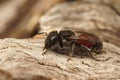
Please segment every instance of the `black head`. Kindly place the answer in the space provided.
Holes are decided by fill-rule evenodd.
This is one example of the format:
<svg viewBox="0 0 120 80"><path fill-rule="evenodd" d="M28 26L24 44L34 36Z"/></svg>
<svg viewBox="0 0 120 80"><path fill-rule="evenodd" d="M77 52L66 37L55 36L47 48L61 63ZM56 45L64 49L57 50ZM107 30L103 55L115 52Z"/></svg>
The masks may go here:
<svg viewBox="0 0 120 80"><path fill-rule="evenodd" d="M62 42L57 32L58 31L53 31L49 33L45 41L45 45L43 50L46 49L48 49L55 45L55 44L59 43L61 47L63 46Z"/></svg>
<svg viewBox="0 0 120 80"><path fill-rule="evenodd" d="M59 33L59 35L61 38L66 40L70 37L75 35L75 33L73 31L69 30L61 30Z"/></svg>

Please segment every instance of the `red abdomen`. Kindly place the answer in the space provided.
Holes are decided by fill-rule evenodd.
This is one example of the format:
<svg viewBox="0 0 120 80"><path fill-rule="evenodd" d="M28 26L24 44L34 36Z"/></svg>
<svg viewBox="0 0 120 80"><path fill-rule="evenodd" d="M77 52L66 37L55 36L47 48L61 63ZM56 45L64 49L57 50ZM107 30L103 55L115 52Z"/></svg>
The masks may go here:
<svg viewBox="0 0 120 80"><path fill-rule="evenodd" d="M103 47L103 43L101 41L96 35L89 33L83 33L78 36L77 35L75 36L70 37L69 40L74 42L81 46L84 46L90 49L95 52L100 52L101 51Z"/></svg>
<svg viewBox="0 0 120 80"><path fill-rule="evenodd" d="M80 35L78 41L79 44L82 45L87 46L85 47L91 48L97 43L95 42L100 40L94 35L92 34L84 33Z"/></svg>

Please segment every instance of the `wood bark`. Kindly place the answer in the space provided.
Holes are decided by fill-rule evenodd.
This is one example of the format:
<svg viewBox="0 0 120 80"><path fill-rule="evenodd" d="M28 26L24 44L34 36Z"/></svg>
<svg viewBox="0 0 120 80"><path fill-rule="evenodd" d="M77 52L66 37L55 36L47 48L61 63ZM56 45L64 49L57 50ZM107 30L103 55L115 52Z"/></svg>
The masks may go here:
<svg viewBox="0 0 120 80"><path fill-rule="evenodd" d="M119 9L118 9L110 4L112 3L105 2L101 2L101 0L92 0L82 0L84 1L72 2L69 3L67 2L59 4L56 5L40 18L40 28L41 28L40 32L49 32L53 30L70 29L71 29L78 32L84 31L86 32L90 32L95 34L101 38L103 42L103 50L107 52L106 53L102 53L98 55L94 55L100 59L104 59L110 57L110 59L106 61L96 61L88 56L89 57L80 58L80 56L73 56L71 61L67 61L68 55L60 54L51 50L52 51L48 51L45 55L42 55L43 52L44 42L46 35L39 35L39 39L15 39L11 38L1 39L0 42L0 80L119 80L120 78L120 43L119 45L120 40L119 37L120 37L119 33L120 29L119 24L120 26L120 20Z"/></svg>

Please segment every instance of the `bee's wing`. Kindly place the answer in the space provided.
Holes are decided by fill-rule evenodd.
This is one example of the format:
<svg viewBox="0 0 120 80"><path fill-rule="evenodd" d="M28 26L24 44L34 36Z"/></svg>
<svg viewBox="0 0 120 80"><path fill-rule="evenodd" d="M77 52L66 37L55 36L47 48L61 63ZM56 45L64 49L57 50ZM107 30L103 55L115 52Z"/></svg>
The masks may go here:
<svg viewBox="0 0 120 80"><path fill-rule="evenodd" d="M75 40L79 39L79 36L72 36L68 38L71 40Z"/></svg>

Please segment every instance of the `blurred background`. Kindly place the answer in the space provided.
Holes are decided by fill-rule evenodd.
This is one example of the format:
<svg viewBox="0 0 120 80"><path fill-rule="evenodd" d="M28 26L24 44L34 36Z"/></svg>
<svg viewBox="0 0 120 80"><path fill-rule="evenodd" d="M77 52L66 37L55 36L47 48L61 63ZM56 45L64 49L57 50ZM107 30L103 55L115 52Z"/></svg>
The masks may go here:
<svg viewBox="0 0 120 80"><path fill-rule="evenodd" d="M77 1L75 0L0 0L0 38L26 38L31 37L38 33L38 32L40 29L40 24L39 20L41 16L45 14L50 8L56 4L63 2L66 2ZM102 1L107 1L105 2L109 1L112 4L120 11L120 0L101 0ZM84 1L82 0L77 0L78 1ZM93 1L98 1L96 0L90 0ZM97 0L99 1L101 1L99 0Z"/></svg>

